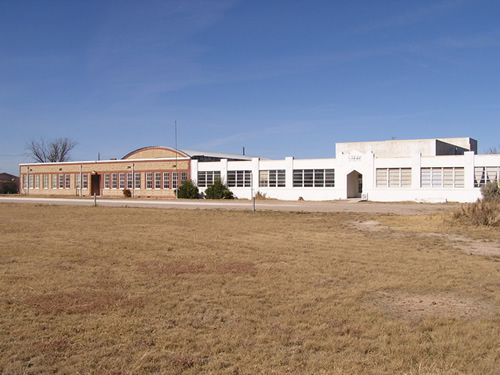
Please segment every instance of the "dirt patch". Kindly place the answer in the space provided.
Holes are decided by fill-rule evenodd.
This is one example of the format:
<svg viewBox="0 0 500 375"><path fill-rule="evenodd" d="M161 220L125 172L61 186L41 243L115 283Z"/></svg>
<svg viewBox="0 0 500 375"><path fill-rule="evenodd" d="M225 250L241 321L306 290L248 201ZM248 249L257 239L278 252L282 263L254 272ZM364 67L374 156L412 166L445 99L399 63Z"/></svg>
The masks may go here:
<svg viewBox="0 0 500 375"><path fill-rule="evenodd" d="M437 233L411 233L413 235L428 237L435 237L444 239L448 246L459 249L470 255L476 255L500 257L500 244L494 241L476 240L463 236L451 234ZM368 221L353 221L348 223L348 225L356 228L361 231L372 232L377 232L388 231L392 228L385 226L374 220L370 220ZM404 232L391 232L389 236L400 237L405 235ZM410 233L406 233L409 237Z"/></svg>
<svg viewBox="0 0 500 375"><path fill-rule="evenodd" d="M457 235L448 234L430 233L423 233L422 236L428 236L444 238L448 243L451 246L464 251L466 253L472 255L495 256L500 256L500 246L498 243L490 241L475 240L463 236Z"/></svg>
<svg viewBox="0 0 500 375"><path fill-rule="evenodd" d="M359 222L353 221L348 223L348 225L352 226L358 229L358 230L372 232L376 232L388 229L390 227L381 225L380 223L374 220L370 220L368 221L363 221Z"/></svg>
<svg viewBox="0 0 500 375"><path fill-rule="evenodd" d="M376 293L374 297L375 305L383 309L389 315L399 319L420 319L430 317L453 318L476 319L494 314L496 310L492 303L476 298L454 294L427 295L411 294L400 292L391 292L381 291Z"/></svg>

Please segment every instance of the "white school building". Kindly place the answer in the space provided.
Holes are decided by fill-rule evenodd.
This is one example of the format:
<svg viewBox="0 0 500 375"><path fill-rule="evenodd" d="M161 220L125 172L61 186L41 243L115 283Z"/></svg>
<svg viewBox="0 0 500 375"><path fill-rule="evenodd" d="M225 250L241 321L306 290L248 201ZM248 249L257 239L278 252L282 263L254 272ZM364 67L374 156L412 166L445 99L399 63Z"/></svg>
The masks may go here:
<svg viewBox="0 0 500 375"><path fill-rule="evenodd" d="M336 158L314 159L296 159L291 156L279 161L250 156L191 151L157 146L139 148L120 159L58 163L29 163L20 165L21 193L29 195L56 196L81 196L123 197L125 189L135 198L158 198L175 199L175 189L188 179L192 180L202 193L219 177L238 199L250 199L258 193L280 200L296 200L327 201L353 198L384 202L399 201L434 202L472 202L481 197L480 187L489 181L498 181L500 173L500 155L477 155L477 141L471 138L447 138L443 139L399 140L368 142L336 143Z"/></svg>
<svg viewBox="0 0 500 375"><path fill-rule="evenodd" d="M220 177L239 198L251 198L257 191L269 197L284 200L295 200L299 199L321 201L355 198L380 202L403 201L432 202L472 202L481 197L480 186L489 181L497 181L500 171L500 155L477 155L477 141L470 138L451 138L447 139L399 140L375 142L336 143L336 158L320 159L295 159L289 156L283 160L267 160L256 158L249 161L230 161L223 159L217 162L191 162L191 172L197 179L198 186L202 189L209 185L213 178Z"/></svg>

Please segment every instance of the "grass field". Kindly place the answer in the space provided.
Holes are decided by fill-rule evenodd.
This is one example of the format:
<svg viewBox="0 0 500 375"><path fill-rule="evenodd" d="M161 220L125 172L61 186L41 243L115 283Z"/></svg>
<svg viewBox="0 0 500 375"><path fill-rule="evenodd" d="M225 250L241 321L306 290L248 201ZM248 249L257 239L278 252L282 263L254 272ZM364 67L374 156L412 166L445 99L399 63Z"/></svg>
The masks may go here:
<svg viewBox="0 0 500 375"><path fill-rule="evenodd" d="M500 374L500 254L467 251L468 243L500 248L499 228L453 227L446 217L436 215L406 216L372 214L249 212L214 210L179 210L1 204L0 247L0 373L8 374L354 374Z"/></svg>

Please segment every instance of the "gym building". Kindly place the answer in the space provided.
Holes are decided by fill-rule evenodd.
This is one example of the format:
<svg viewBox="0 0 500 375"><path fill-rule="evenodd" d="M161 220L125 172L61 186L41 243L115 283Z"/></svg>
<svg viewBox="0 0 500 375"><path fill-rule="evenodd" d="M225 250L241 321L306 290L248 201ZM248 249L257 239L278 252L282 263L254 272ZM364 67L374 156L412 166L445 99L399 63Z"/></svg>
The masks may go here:
<svg viewBox="0 0 500 375"><path fill-rule="evenodd" d="M283 160L270 160L253 156L200 152L163 147L145 147L132 152L117 160L52 163L20 164L21 194L43 196L98 196L106 198L124 197L124 191L134 198L175 198L175 189L190 178L197 186L202 194L219 177L238 198L250 199L258 192L274 199L324 201L354 198L373 201L460 202L472 202L481 197L480 187L486 183L499 180L500 170L500 155L477 155L477 141L471 138L448 138L444 139L396 140L395 141L336 143L336 158L314 159L295 159L289 156Z"/></svg>

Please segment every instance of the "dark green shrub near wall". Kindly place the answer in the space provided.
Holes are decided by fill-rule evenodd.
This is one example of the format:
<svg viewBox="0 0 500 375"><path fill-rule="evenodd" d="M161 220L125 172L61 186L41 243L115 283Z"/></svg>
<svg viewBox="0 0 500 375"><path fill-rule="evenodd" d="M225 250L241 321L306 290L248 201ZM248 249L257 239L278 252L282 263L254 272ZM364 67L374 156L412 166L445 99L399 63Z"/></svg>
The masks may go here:
<svg viewBox="0 0 500 375"><path fill-rule="evenodd" d="M194 185L194 184L191 180L187 180L182 183L182 185L176 190L177 198L188 199L198 199L199 197L199 192L198 187Z"/></svg>
<svg viewBox="0 0 500 375"><path fill-rule="evenodd" d="M500 188L498 184L498 182L488 182L488 183L482 186L481 187L481 193L484 201L493 202L500 202Z"/></svg>
<svg viewBox="0 0 500 375"><path fill-rule="evenodd" d="M18 189L17 185L13 182L1 182L0 185L0 194L16 194L18 193Z"/></svg>
<svg viewBox="0 0 500 375"><path fill-rule="evenodd" d="M222 182L220 178L214 182L214 184L206 189L205 194L206 199L234 199L234 195L233 194Z"/></svg>

